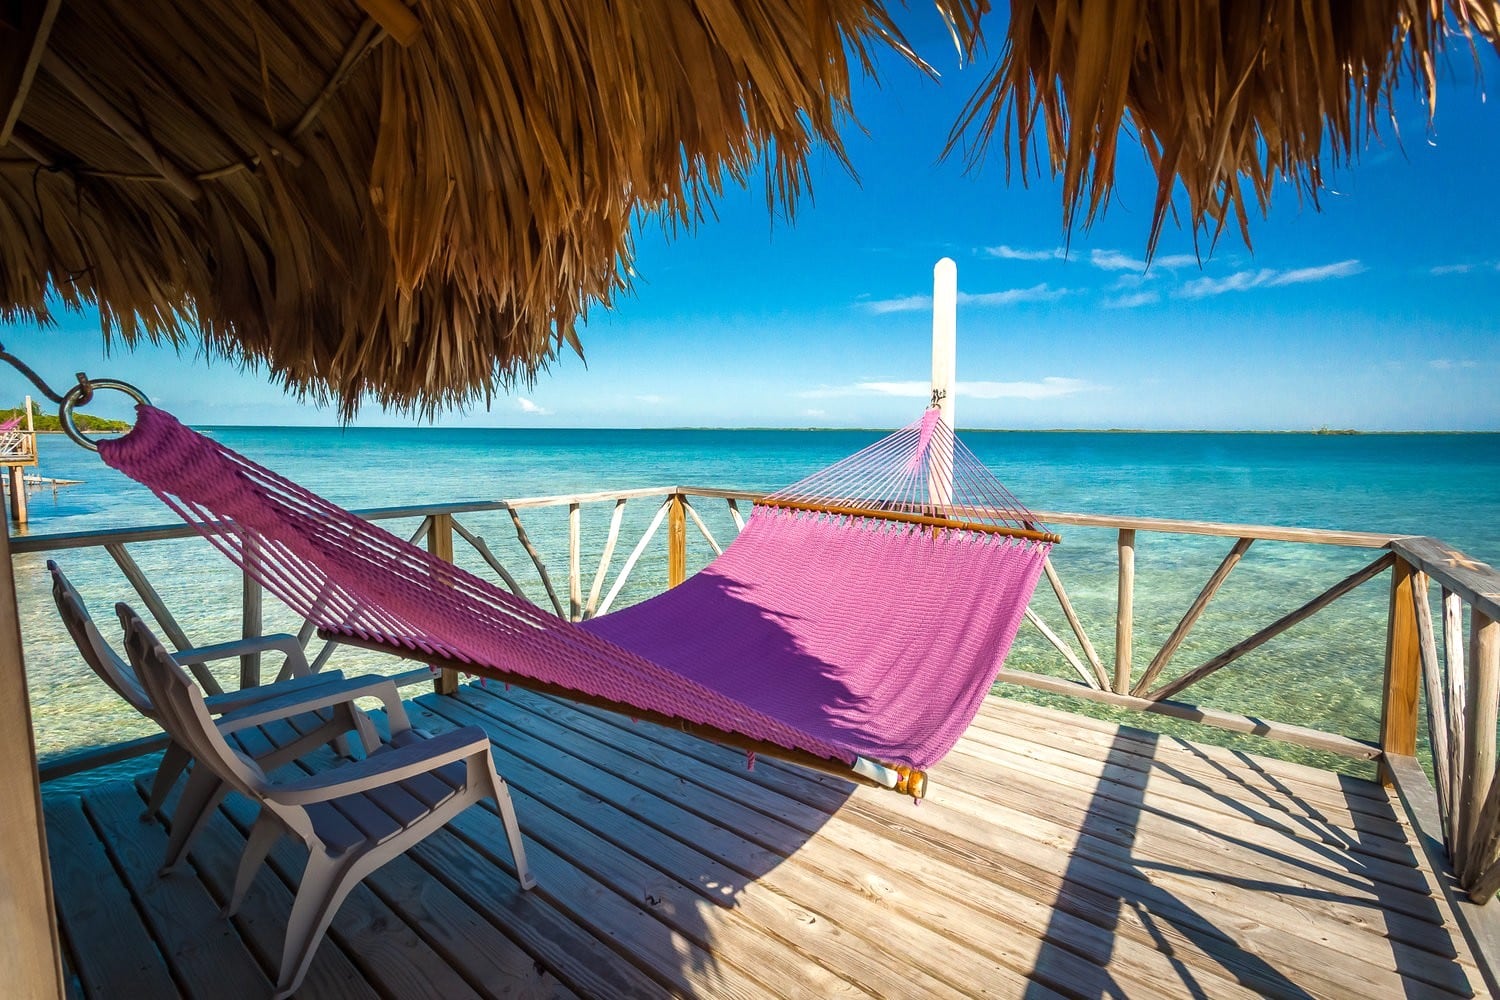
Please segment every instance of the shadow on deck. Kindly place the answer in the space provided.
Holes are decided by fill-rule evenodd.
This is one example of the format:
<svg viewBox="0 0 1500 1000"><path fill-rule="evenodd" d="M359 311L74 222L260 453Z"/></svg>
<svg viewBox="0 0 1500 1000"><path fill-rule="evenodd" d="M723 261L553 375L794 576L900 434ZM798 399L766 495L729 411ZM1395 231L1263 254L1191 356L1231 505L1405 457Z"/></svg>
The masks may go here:
<svg viewBox="0 0 1500 1000"><path fill-rule="evenodd" d="M522 692L467 686L455 697L422 696L410 705L414 725L434 730L479 723L494 737L498 767L510 783L539 887L520 893L494 812L476 808L366 880L341 909L300 996L331 997L884 995L1418 997L1470 995L1481 981L1390 794L1371 782L992 698L955 752L932 773L932 792L923 804L763 759L747 772L744 756L676 733ZM118 782L46 803L60 921L76 996L267 996L302 858L284 841L233 921L219 917L252 814L233 796L194 851L191 872L156 878L166 836L160 824L139 822L144 797L138 784Z"/></svg>

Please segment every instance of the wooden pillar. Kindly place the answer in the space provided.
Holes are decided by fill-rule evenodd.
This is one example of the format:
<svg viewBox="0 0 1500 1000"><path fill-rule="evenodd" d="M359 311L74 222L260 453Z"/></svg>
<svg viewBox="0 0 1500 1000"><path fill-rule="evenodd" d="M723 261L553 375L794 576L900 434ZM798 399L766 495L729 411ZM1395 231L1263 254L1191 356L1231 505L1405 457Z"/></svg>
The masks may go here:
<svg viewBox="0 0 1500 1000"><path fill-rule="evenodd" d="M686 578L686 551L687 543L685 506L682 494L674 493L670 499L668 513L668 587L674 587L682 583Z"/></svg>
<svg viewBox="0 0 1500 1000"><path fill-rule="evenodd" d="M1398 558L1392 568L1380 738L1381 749L1387 754L1415 756L1418 721L1418 696L1421 680L1421 654L1415 601L1427 599L1426 577L1403 559ZM1392 784L1389 769L1382 767L1382 779L1388 784Z"/></svg>
<svg viewBox="0 0 1500 1000"><path fill-rule="evenodd" d="M569 505L569 621L581 621L583 616L583 602L581 572L581 503L575 502Z"/></svg>
<svg viewBox="0 0 1500 1000"><path fill-rule="evenodd" d="M256 638L263 634L263 592L259 581L248 572L242 572L242 638ZM261 652L240 655L240 689L260 685L262 661ZM245 542L245 559L247 565L253 565L258 557L256 544L252 539Z"/></svg>
<svg viewBox="0 0 1500 1000"><path fill-rule="evenodd" d="M1482 845L1484 831L1480 830L1481 813L1496 772L1497 707L1500 702L1500 623L1490 619L1476 606L1471 611L1467 683L1465 761L1461 795L1462 828L1455 860L1461 883L1467 885L1483 873L1473 870L1476 860L1473 856Z"/></svg>
<svg viewBox="0 0 1500 1000"><path fill-rule="evenodd" d="M27 498L26 487L24 479L24 467L20 465L12 465L8 467L10 500L11 523L20 528L28 523Z"/></svg>
<svg viewBox="0 0 1500 1000"><path fill-rule="evenodd" d="M0 531L0 766L6 778L0 781L0 942L6 957L3 963L5 995L20 997L64 997L60 950L52 892L31 719L8 532Z"/></svg>
<svg viewBox="0 0 1500 1000"><path fill-rule="evenodd" d="M448 562L453 562L453 524L452 515L444 513L431 515L430 525L426 540L429 552L438 558ZM452 695L458 692L459 676L456 670L444 668L434 680L434 691L440 695Z"/></svg>
<svg viewBox="0 0 1500 1000"><path fill-rule="evenodd" d="M1114 692L1120 694L1129 694L1132 669L1133 620L1133 595L1136 533L1134 529L1122 528L1118 534L1118 547L1119 565L1115 657Z"/></svg>

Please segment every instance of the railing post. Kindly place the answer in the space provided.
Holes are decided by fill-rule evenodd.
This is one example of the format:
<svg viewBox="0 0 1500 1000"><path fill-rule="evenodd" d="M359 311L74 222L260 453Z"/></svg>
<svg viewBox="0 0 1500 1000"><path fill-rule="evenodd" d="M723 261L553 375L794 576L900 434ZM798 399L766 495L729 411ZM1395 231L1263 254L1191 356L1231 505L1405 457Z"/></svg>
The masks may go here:
<svg viewBox="0 0 1500 1000"><path fill-rule="evenodd" d="M242 637L247 639L258 637L263 634L263 591L257 578L248 570L258 559L257 545L252 539L246 539L244 553L246 569L242 574ZM240 688L254 687L260 684L262 660L260 651L240 655Z"/></svg>
<svg viewBox="0 0 1500 1000"><path fill-rule="evenodd" d="M682 583L686 578L686 552L687 540L684 498L681 493L675 493L670 497L668 515L668 587L674 587Z"/></svg>
<svg viewBox="0 0 1500 1000"><path fill-rule="evenodd" d="M1482 813L1496 770L1497 711L1500 707L1500 622L1493 621L1477 607L1471 607L1465 728L1467 732L1462 790L1462 829L1454 864L1461 883L1468 889L1482 874L1483 859L1478 856L1485 845L1488 831L1481 828Z"/></svg>
<svg viewBox="0 0 1500 1000"><path fill-rule="evenodd" d="M574 502L569 504L569 620L576 622L583 618L583 602L581 572L581 525L580 521L581 503Z"/></svg>
<svg viewBox="0 0 1500 1000"><path fill-rule="evenodd" d="M438 558L448 562L453 562L453 518L450 513L432 514L427 539L428 551ZM440 695L449 695L456 694L458 689L458 671L444 668L434 680L434 692Z"/></svg>
<svg viewBox="0 0 1500 1000"><path fill-rule="evenodd" d="M1133 619L1133 596L1136 531L1131 528L1121 528L1118 534L1119 569L1115 657L1114 690L1117 694L1129 694L1132 669Z"/></svg>
<svg viewBox="0 0 1500 1000"><path fill-rule="evenodd" d="M1421 645L1417 618L1416 601L1427 599L1427 578L1404 559L1398 557L1392 566L1380 736L1383 753L1411 757L1416 753L1421 665ZM1381 767L1382 781L1392 784L1389 768Z"/></svg>

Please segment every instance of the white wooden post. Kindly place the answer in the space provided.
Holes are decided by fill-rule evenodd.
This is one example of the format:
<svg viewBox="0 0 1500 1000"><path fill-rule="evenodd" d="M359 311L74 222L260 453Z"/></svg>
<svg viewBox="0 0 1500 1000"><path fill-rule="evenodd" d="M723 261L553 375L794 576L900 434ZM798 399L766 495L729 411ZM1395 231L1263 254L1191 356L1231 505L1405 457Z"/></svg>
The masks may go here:
<svg viewBox="0 0 1500 1000"><path fill-rule="evenodd" d="M955 425L957 268L953 259L943 257L934 267L932 340L932 402L939 408L943 421L951 428ZM929 499L934 506L945 507L953 502L953 450L951 441L940 436L933 441L929 455Z"/></svg>

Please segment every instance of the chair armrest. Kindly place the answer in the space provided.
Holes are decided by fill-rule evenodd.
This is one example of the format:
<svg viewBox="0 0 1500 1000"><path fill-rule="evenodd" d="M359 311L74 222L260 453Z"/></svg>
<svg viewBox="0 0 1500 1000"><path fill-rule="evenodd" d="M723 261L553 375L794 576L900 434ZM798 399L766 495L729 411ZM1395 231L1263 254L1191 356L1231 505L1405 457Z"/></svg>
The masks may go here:
<svg viewBox="0 0 1500 1000"><path fill-rule="evenodd" d="M298 677L261 686L247 688L206 697L205 704L210 714L217 715L232 712L269 699L285 696L293 692L305 692L332 683L345 681L342 670L329 670L314 674Z"/></svg>
<svg viewBox="0 0 1500 1000"><path fill-rule="evenodd" d="M363 675L256 702L242 709L220 716L216 723L222 733L233 733L246 728L280 720L294 715L347 703L361 697L377 697L383 701L388 712L397 711L404 720L405 715L398 691L389 679L376 675Z"/></svg>
<svg viewBox="0 0 1500 1000"><path fill-rule="evenodd" d="M466 726L429 739L392 749L383 749L367 757L303 779L283 784L276 784L267 789L266 798L288 805L304 806L378 788L427 773L447 764L465 760L488 751L490 743L488 734L479 726Z"/></svg>
<svg viewBox="0 0 1500 1000"><path fill-rule="evenodd" d="M305 652L295 636L283 633L244 638L206 646L176 651L171 654L174 660L184 666L196 663L204 663L257 652L278 651L291 658L306 660Z"/></svg>

